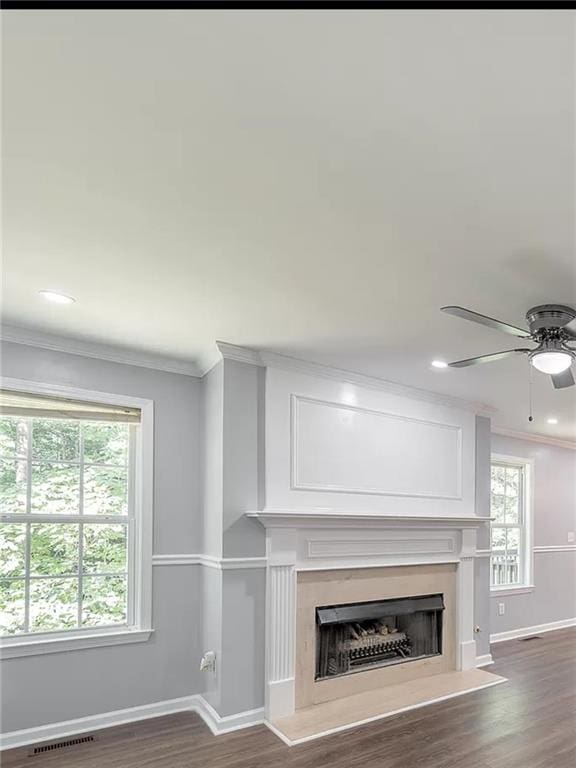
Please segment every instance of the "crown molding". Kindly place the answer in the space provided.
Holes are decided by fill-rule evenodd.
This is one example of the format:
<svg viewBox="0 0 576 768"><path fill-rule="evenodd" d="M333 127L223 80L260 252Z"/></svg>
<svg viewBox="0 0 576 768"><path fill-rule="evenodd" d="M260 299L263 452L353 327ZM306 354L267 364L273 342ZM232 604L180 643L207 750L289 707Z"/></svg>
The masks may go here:
<svg viewBox="0 0 576 768"><path fill-rule="evenodd" d="M565 440L544 435L513 430L492 425L491 432L497 435L510 438L527 441L545 444L567 449L576 450L576 441Z"/></svg>
<svg viewBox="0 0 576 768"><path fill-rule="evenodd" d="M3 324L0 333L1 340L54 351L195 377L202 377L221 361L226 359L263 367L272 367L391 393L401 396L476 413L480 415L493 416L498 410L485 403L465 399L390 381L347 370L323 365L264 350L260 351L216 340L213 350L198 362L161 356L106 344L81 340ZM576 443L523 432L493 428L493 432L507 436L547 443L561 447L576 449Z"/></svg>
<svg viewBox="0 0 576 768"><path fill-rule="evenodd" d="M216 346L220 354L222 359L227 359L259 366L267 365L262 358L262 353L256 350L236 345L221 341L216 341Z"/></svg>
<svg viewBox="0 0 576 768"><path fill-rule="evenodd" d="M270 352L262 351L260 355L261 364L268 366L334 380L362 387L384 391L401 396L445 406L474 412L478 414L490 416L497 412L495 408L485 403L465 399L415 387L343 369L336 368L302 360Z"/></svg>
<svg viewBox="0 0 576 768"><path fill-rule="evenodd" d="M210 351L200 356L198 363L199 375L202 377L206 375L217 365L225 359L258 366L262 367L265 365L261 358L261 353L253 349L236 345L218 340L216 340Z"/></svg>
<svg viewBox="0 0 576 768"><path fill-rule="evenodd" d="M439 405L473 412L480 415L491 416L498 411L488 404L426 390L347 370L323 365L264 350L257 350L217 341L214 354L207 356L200 367L202 377L222 360L231 360L263 367L270 367L333 380L344 383L386 392Z"/></svg>
<svg viewBox="0 0 576 768"><path fill-rule="evenodd" d="M65 353L78 355L117 363L184 375L198 377L202 375L196 362L160 356L106 344L81 340L3 324L0 333L0 338L4 341Z"/></svg>

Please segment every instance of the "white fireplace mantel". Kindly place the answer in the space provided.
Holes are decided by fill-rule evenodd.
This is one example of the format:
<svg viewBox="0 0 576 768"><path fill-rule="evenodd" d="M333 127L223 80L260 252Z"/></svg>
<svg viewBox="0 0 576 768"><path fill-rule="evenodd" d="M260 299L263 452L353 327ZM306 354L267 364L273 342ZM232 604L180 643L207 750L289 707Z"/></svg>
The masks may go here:
<svg viewBox="0 0 576 768"><path fill-rule="evenodd" d="M266 528L267 552L266 667L266 718L272 721L294 713L295 707L295 673L297 573L303 571L446 563L456 563L458 589L456 625L457 629L457 665L462 671L476 666L476 646L474 638L474 563L477 529L491 522L489 518L474 516L396 516L374 512L357 513L319 509L301 510L274 509L247 513L247 517L259 522Z"/></svg>
<svg viewBox="0 0 576 768"><path fill-rule="evenodd" d="M364 527L413 527L436 528L440 527L477 528L483 524L489 523L491 518L473 515L461 516L443 515L439 516L427 515L423 516L391 515L378 512L349 512L338 510L313 509L309 510L295 510L276 509L272 510L254 511L247 512L246 516L260 521L266 528L333 527L358 527L359 522Z"/></svg>

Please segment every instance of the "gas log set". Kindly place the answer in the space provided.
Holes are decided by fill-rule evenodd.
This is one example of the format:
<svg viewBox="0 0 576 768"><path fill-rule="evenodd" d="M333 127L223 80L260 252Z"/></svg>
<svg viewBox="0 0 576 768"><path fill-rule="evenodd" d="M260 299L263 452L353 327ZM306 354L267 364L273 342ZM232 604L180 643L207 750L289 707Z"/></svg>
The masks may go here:
<svg viewBox="0 0 576 768"><path fill-rule="evenodd" d="M352 666L369 661L377 661L398 656L405 657L411 654L410 641L405 633L398 631L396 627L390 628L381 619L373 622L356 623L348 625L351 638L349 645L350 662Z"/></svg>

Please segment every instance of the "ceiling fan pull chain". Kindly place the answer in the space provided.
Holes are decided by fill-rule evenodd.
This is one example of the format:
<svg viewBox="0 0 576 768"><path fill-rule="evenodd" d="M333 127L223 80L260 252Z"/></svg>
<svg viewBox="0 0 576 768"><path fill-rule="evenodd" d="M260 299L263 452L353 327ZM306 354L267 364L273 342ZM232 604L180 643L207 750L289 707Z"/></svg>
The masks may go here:
<svg viewBox="0 0 576 768"><path fill-rule="evenodd" d="M533 367L530 363L529 357L528 360L528 371L529 375L528 386L529 408L529 414L528 421L531 422L533 421L533 414L532 412L533 408L532 395L533 389L532 391L533 379Z"/></svg>

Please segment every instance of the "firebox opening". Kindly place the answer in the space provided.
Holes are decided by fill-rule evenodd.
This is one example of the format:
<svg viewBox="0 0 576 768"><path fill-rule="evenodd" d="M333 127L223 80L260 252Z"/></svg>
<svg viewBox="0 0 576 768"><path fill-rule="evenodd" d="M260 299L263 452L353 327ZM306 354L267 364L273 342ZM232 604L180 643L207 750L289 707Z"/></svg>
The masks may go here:
<svg viewBox="0 0 576 768"><path fill-rule="evenodd" d="M316 609L316 680L320 679L362 671L372 668L401 663L442 654L442 623L444 607L443 594L432 595L320 607Z"/></svg>

